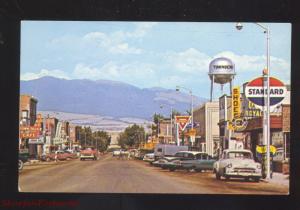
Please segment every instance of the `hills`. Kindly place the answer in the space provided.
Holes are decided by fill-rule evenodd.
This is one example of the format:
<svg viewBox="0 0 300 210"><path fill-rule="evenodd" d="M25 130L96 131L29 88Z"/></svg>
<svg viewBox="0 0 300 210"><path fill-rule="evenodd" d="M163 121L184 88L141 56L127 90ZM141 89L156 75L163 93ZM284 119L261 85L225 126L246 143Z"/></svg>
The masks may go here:
<svg viewBox="0 0 300 210"><path fill-rule="evenodd" d="M83 79L84 80L66 80L48 76L37 79L26 81L21 81L20 86L20 93L33 95L38 101L38 111L53 111L75 113L98 115L111 117L122 118L131 117L135 118L150 119L154 112L168 116L170 113L170 106L179 111L184 112L190 109L191 96L185 93L162 88L148 88L142 89L132 85L120 82L105 80L99 80L95 81ZM194 102L195 106L207 101L206 99L194 96ZM166 104L165 108L160 108L161 104Z"/></svg>

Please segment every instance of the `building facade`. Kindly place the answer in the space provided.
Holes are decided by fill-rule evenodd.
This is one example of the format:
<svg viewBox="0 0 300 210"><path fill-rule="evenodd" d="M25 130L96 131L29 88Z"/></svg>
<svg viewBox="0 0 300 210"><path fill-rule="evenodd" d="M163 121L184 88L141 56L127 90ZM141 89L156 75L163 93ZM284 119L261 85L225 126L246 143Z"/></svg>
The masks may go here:
<svg viewBox="0 0 300 210"><path fill-rule="evenodd" d="M33 126L35 123L37 116L37 106L38 100L32 96L28 95L20 95L19 114L19 121L21 125L28 126Z"/></svg>
<svg viewBox="0 0 300 210"><path fill-rule="evenodd" d="M80 126L75 126L77 125L70 124L69 127L69 140L70 146L68 147L74 149L79 148L80 131Z"/></svg>
<svg viewBox="0 0 300 210"><path fill-rule="evenodd" d="M219 147L219 143L220 135L218 124L219 120L219 103L218 101L215 101L211 102L207 102L195 109L193 113L194 121L195 122L199 123L199 125L196 129L196 145L201 149L199 150L207 153L212 156L215 156L218 151Z"/></svg>
<svg viewBox="0 0 300 210"><path fill-rule="evenodd" d="M169 119L163 119L159 121L158 130L158 140L160 143L169 144L175 144L174 131L173 127L175 127L171 124L171 120Z"/></svg>

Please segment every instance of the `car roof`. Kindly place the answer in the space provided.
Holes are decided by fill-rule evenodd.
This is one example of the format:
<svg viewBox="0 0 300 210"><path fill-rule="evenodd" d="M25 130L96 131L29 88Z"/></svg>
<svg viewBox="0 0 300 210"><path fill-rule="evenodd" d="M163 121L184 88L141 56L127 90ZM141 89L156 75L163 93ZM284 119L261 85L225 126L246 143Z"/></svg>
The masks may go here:
<svg viewBox="0 0 300 210"><path fill-rule="evenodd" d="M242 152L253 153L249 150L245 149L227 149L223 151L227 153L228 152Z"/></svg>
<svg viewBox="0 0 300 210"><path fill-rule="evenodd" d="M194 151L179 151L175 153L189 153L194 155L199 154L208 154L204 152Z"/></svg>

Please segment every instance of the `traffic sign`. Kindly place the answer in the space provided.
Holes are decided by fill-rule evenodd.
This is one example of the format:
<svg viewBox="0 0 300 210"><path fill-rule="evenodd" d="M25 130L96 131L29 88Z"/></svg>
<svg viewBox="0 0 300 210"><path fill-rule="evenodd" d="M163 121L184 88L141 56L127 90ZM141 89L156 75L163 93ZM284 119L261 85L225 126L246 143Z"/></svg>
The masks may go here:
<svg viewBox="0 0 300 210"><path fill-rule="evenodd" d="M186 127L191 118L191 116L175 116L175 120L178 125L179 128L183 131Z"/></svg>
<svg viewBox="0 0 300 210"><path fill-rule="evenodd" d="M259 77L255 79L248 83L245 89L245 95L249 101L253 102L256 105L261 107L264 106L264 99L267 95L267 86L264 87L264 81L268 78L264 77ZM283 82L273 77L270 77L270 106L274 106L278 104L283 100L285 96L287 91L286 87Z"/></svg>

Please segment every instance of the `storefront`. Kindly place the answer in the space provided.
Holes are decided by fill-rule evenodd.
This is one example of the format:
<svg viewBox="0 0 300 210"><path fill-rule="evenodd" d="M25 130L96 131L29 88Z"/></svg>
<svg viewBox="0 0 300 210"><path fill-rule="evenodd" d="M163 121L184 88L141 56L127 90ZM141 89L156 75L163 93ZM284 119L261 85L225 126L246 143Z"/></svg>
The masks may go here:
<svg viewBox="0 0 300 210"><path fill-rule="evenodd" d="M44 148L43 149L44 142L42 138L38 138L40 139L29 139L28 143L29 149L29 156L32 158L37 159L43 154Z"/></svg>

